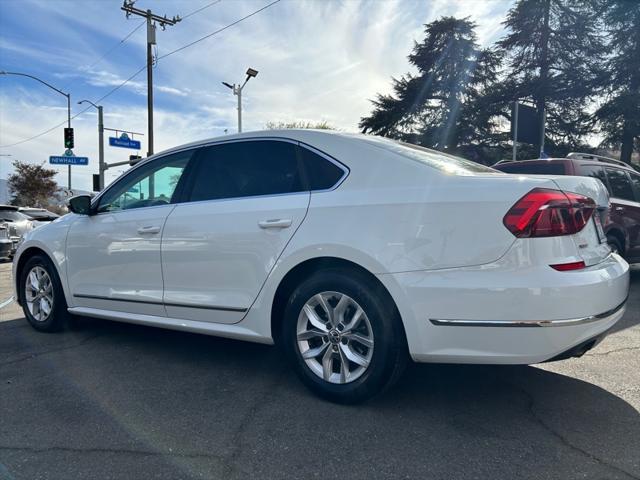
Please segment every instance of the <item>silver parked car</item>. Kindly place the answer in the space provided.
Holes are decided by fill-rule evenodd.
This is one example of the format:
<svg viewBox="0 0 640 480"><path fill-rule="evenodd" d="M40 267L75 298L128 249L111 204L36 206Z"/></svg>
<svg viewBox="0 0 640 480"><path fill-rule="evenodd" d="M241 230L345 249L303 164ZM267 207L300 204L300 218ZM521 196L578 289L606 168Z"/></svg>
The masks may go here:
<svg viewBox="0 0 640 480"><path fill-rule="evenodd" d="M22 237L37 226L37 222L35 222L29 217L18 211L18 207L7 205L0 205L0 223L3 223L7 225L9 239L13 242L12 253L16 250L18 244Z"/></svg>

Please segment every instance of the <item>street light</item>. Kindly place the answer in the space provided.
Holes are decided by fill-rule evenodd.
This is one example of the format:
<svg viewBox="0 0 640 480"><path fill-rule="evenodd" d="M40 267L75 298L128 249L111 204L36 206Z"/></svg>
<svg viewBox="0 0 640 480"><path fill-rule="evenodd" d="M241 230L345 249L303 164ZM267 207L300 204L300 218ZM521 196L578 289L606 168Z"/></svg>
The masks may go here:
<svg viewBox="0 0 640 480"><path fill-rule="evenodd" d="M0 71L0 75L11 75L27 77L37 81L53 90L67 98L68 116L67 124L68 128L71 128L71 118L70 97L70 93L66 93L62 91L48 83L35 76L28 74L17 72ZM71 189L71 165L68 165L68 189Z"/></svg>
<svg viewBox="0 0 640 480"><path fill-rule="evenodd" d="M237 95L238 99L238 108L237 106L238 114L238 132L241 133L242 131L242 105L241 101L242 91L249 79L257 76L258 72L257 70L250 68L249 67L246 73L247 77L242 85L230 84L226 82L222 82L223 85L231 89L234 95Z"/></svg>
<svg viewBox="0 0 640 480"><path fill-rule="evenodd" d="M103 107L95 104L89 100L84 99L78 102L79 105L84 103L88 103L92 106L98 110L98 134L99 162L99 183L98 187L101 192L104 188L104 173L106 169L104 159L104 136L103 113Z"/></svg>

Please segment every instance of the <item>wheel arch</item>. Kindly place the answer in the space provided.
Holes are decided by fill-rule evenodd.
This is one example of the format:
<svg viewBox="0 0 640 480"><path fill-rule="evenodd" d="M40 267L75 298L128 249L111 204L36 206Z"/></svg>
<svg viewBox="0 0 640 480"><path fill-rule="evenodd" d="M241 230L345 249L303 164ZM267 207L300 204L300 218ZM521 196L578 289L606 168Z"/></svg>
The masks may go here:
<svg viewBox="0 0 640 480"><path fill-rule="evenodd" d="M20 305L22 305L22 299L20 293L19 282L24 266L28 261L30 259L37 255L45 256L49 260L56 270L59 279L63 278L60 274L59 267L50 254L42 248L38 246L30 246L21 252L16 264L14 281L16 296L16 302Z"/></svg>
<svg viewBox="0 0 640 480"><path fill-rule="evenodd" d="M378 278L366 268L352 261L337 257L326 256L307 259L297 264L288 271L280 281L274 294L271 309L271 336L277 345L280 339L282 320L286 303L298 284L316 272L326 269L341 269L346 271L357 272L366 277L392 306L401 325L404 341L407 341L405 328L398 306L390 292Z"/></svg>

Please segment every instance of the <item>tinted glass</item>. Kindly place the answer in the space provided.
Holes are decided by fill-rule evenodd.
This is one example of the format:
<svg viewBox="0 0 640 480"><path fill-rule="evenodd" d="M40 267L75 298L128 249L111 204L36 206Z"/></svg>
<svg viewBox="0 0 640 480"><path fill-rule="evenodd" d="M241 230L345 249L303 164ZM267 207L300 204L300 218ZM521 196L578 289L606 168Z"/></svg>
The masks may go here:
<svg viewBox="0 0 640 480"><path fill-rule="evenodd" d="M29 217L17 211L11 210L0 210L0 221L12 222L17 221L21 221L29 218Z"/></svg>
<svg viewBox="0 0 640 480"><path fill-rule="evenodd" d="M357 137L372 145L395 153L446 173L460 175L470 175L474 173L497 173L494 169L472 161L419 146L371 135Z"/></svg>
<svg viewBox="0 0 640 480"><path fill-rule="evenodd" d="M303 191L296 154L296 147L293 143L266 140L255 141L235 142L205 147L198 155L198 166L195 175L190 197L190 201L197 201L289 193Z"/></svg>
<svg viewBox="0 0 640 480"><path fill-rule="evenodd" d="M537 174L552 175L565 175L565 167L563 163L532 163L524 162L520 164L506 165L498 165L497 168L501 171L508 173Z"/></svg>
<svg viewBox="0 0 640 480"><path fill-rule="evenodd" d="M310 190L324 190L332 188L342 178L345 173L342 169L330 161L304 147L300 147L299 151L308 179Z"/></svg>
<svg viewBox="0 0 640 480"><path fill-rule="evenodd" d="M628 172L631 179L632 184L634 188L635 194L635 200L640 203L640 174Z"/></svg>
<svg viewBox="0 0 640 480"><path fill-rule="evenodd" d="M193 149L189 151L181 152L159 159L141 167L118 182L103 195L99 202L98 212L125 210L167 204L171 202L174 192L188 162L193 153Z"/></svg>
<svg viewBox="0 0 640 480"><path fill-rule="evenodd" d="M611 196L616 198L634 201L634 197L631 183L625 171L620 169L610 168L606 168L608 178L611 191Z"/></svg>
<svg viewBox="0 0 640 480"><path fill-rule="evenodd" d="M602 182L609 191L609 184L608 186L606 175L603 167L599 165L581 165L577 167L577 172L579 176L587 176L597 178L602 181ZM611 195L611 192L608 193Z"/></svg>

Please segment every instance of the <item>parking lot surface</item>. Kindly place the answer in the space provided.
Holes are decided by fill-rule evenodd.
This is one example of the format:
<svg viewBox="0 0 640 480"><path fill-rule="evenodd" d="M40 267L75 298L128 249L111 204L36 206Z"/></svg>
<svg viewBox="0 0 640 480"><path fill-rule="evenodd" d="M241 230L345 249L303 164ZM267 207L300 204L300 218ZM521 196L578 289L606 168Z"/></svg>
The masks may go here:
<svg viewBox="0 0 640 480"><path fill-rule="evenodd" d="M533 366L411 365L396 387L362 406L339 406L315 398L299 383L277 348L166 330L87 319L62 334L42 334L31 329L15 304L0 310L0 479L136 478L267 478L418 478L441 479L527 478L536 479L640 479L640 268L634 268L627 312L608 338L581 358ZM9 263L0 264L0 302L10 295Z"/></svg>

